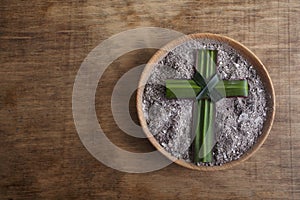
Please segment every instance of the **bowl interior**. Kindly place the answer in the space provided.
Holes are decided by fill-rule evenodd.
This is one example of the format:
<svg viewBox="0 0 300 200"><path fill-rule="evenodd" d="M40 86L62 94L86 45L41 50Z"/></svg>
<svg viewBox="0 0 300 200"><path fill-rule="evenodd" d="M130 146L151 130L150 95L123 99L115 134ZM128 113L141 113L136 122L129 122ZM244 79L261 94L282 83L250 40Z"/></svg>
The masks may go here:
<svg viewBox="0 0 300 200"><path fill-rule="evenodd" d="M156 52L147 64L141 76L137 92L137 106L138 116L142 127L147 137L150 141L155 147L157 149L168 158L178 164L185 167L192 169L206 171L211 171L225 169L229 168L233 166L246 160L256 152L265 141L271 129L274 120L275 112L275 99L274 88L270 77L265 67L259 59L246 47L240 43L230 38L223 36L214 34L204 33L198 33L184 36L177 39L169 43ZM242 157L237 160L226 163L220 166L198 166L192 163L189 163L184 160L175 158L162 147L154 137L149 130L146 122L142 108L142 99L145 85L151 73L152 69L161 59L167 55L167 53L179 45L183 43L194 39L208 39L217 41L222 43L227 44L233 48L247 60L252 64L261 78L265 88L267 94L267 105L268 109L262 132L257 141Z"/></svg>

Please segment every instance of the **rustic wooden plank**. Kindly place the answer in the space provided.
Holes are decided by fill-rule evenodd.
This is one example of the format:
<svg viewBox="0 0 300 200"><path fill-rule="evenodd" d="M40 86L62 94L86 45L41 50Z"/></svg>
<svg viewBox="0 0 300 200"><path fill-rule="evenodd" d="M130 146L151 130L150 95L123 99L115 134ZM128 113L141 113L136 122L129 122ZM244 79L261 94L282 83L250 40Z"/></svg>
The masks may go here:
<svg viewBox="0 0 300 200"><path fill-rule="evenodd" d="M143 2L135 0L127 1L98 1L94 0L66 1L47 0L35 2L31 1L3 0L0 5L0 144L0 199L60 199L65 198L94 199L196 199L200 198L223 199L300 199L300 175L298 169L300 165L299 108L299 67L300 57L299 22L300 4L298 0L282 1L276 0L264 1L260 0L234 1L219 0L215 1L149 1ZM257 154L248 161L230 170L208 173L188 170L173 164L161 170L145 174L129 174L110 169L93 158L84 148L77 135L72 116L71 99L74 80L81 63L89 52L102 41L116 33L140 26L155 26L173 29L184 33L207 32L224 34L241 42L254 51L267 67L274 82L277 98L277 112L275 122L269 138ZM129 137L116 127L110 109L110 99L113 85L128 70L147 61L155 51L142 50L129 53L120 58L110 66L99 83L96 99L96 107L98 118L110 139L122 148L135 152L145 152L154 150L148 141ZM131 113L136 115L132 100Z"/></svg>

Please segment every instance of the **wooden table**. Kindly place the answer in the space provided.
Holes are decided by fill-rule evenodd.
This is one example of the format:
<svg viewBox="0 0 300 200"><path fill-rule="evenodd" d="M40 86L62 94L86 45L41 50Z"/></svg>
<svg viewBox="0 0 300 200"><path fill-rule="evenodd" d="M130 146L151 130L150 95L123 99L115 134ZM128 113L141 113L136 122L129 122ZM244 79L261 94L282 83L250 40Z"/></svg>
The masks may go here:
<svg viewBox="0 0 300 200"><path fill-rule="evenodd" d="M300 104L299 73L300 67L300 2L296 0L270 1L257 0L177 1L107 1L90 0L64 1L46 0L38 1L2 0L0 6L0 127L0 199L162 199L300 199L300 189ZM104 40L117 33L134 28L146 26L162 27L179 31L185 34L197 32L209 32L222 34L234 38L249 47L262 61L269 71L276 89L277 103L276 119L270 135L263 147L250 159L244 163L229 170L216 172L204 172L192 171L173 164L158 171L142 174L125 173L109 168L91 156L79 139L72 116L72 94L74 81L79 67L89 52ZM128 70L147 61L156 51L147 49L134 51L120 57L107 69L99 82L96 97L96 109L98 118L105 132L112 142L124 149L135 152L145 152L155 150L146 139L139 139L128 136L115 125L110 108L110 100L114 84ZM133 119L137 121L133 98L130 105Z"/></svg>

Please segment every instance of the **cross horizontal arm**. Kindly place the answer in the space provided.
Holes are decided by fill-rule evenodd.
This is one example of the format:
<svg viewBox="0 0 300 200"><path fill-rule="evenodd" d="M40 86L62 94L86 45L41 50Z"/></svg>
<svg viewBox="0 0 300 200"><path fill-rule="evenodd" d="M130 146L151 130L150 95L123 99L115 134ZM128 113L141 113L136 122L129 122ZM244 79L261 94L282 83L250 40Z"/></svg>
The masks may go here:
<svg viewBox="0 0 300 200"><path fill-rule="evenodd" d="M170 99L177 98L196 98L197 94L203 89L193 80L172 79L168 79L167 81L166 79L166 98ZM215 87L215 88L222 96L227 97L247 97L248 95L248 81L246 80L223 80L225 81L220 81ZM205 98L209 98L206 94Z"/></svg>

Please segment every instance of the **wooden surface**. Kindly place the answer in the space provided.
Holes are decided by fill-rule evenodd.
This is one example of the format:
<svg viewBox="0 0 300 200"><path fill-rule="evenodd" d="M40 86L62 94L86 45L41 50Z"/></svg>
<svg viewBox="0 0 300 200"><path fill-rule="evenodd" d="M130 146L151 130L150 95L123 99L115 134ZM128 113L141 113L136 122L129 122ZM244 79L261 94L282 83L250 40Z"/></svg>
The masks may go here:
<svg viewBox="0 0 300 200"><path fill-rule="evenodd" d="M59 1L52 0L44 1L1 0L0 7L0 151L0 199L166 199L300 199L300 136L299 132L300 103L299 77L300 47L300 4L299 0L269 1L258 0L177 1L103 1L93 0ZM216 172L206 172L192 171L173 164L161 170L144 174L132 174L120 172L105 166L90 155L80 141L76 131L72 115L72 93L75 76L82 62L89 52L101 42L114 34L140 26L153 26L173 29L187 34L197 32L209 32L222 34L234 38L248 47L260 58L269 71L274 83L277 98L275 123L268 139L259 151L248 161L229 170ZM154 149L147 140L129 137L118 128L113 120L110 108L110 98L114 84L128 70L147 61L155 51L150 49L131 52L119 58L108 68L99 83L98 90L96 97L96 107L98 118L105 132L114 143L124 149L136 152L146 152ZM136 120L133 100L131 106L132 118Z"/></svg>

